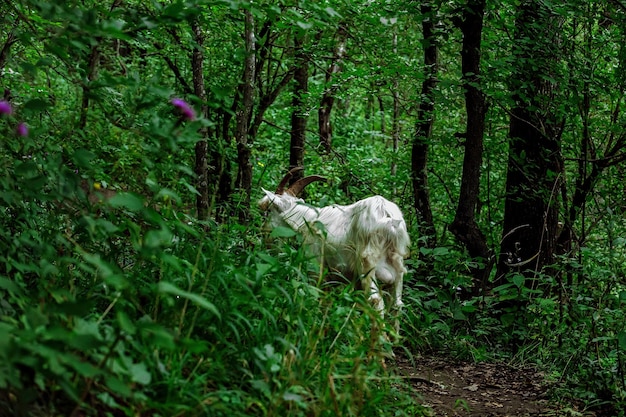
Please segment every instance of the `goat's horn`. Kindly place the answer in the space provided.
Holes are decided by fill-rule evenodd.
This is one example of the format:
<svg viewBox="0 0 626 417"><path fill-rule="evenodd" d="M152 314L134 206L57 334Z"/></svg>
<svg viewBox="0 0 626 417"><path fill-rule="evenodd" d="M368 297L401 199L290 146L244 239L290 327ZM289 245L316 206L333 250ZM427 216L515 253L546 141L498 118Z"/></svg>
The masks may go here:
<svg viewBox="0 0 626 417"><path fill-rule="evenodd" d="M304 167L295 167L290 170L283 178L279 184L276 190L275 194L279 195L283 194L285 190L284 189L287 184L293 175L295 173L304 169Z"/></svg>
<svg viewBox="0 0 626 417"><path fill-rule="evenodd" d="M308 185L313 182L318 181L327 181L327 178L317 175L308 176L300 179L290 186L287 192L294 196L298 196L303 189Z"/></svg>

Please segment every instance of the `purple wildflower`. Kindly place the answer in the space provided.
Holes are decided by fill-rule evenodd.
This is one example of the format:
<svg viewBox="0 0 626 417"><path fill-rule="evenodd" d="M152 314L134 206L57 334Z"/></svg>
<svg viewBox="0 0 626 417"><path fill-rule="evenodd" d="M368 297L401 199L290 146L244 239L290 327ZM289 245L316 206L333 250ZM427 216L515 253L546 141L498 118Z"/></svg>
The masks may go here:
<svg viewBox="0 0 626 417"><path fill-rule="evenodd" d="M13 111L11 104L7 101L3 100L1 101L0 102L0 114L5 114L10 115L14 112Z"/></svg>
<svg viewBox="0 0 626 417"><path fill-rule="evenodd" d="M28 128L26 124L22 122L18 124L16 128L16 132L19 136L24 137L28 136Z"/></svg>
<svg viewBox="0 0 626 417"><path fill-rule="evenodd" d="M185 119L192 121L196 119L196 114L194 110L188 103L181 99L177 98L172 98L171 102L174 106L174 107L178 109Z"/></svg>

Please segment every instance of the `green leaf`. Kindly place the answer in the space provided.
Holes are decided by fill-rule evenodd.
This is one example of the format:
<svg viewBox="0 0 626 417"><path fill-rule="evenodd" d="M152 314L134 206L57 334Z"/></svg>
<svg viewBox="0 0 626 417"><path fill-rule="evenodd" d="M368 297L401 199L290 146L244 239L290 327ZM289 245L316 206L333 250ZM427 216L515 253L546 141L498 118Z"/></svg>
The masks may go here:
<svg viewBox="0 0 626 417"><path fill-rule="evenodd" d="M280 261L274 257L268 254L261 252L260 251L257 255L259 258L267 263L274 265L278 263Z"/></svg>
<svg viewBox="0 0 626 417"><path fill-rule="evenodd" d="M202 354L206 353L210 351L209 347L210 343L205 340L201 340L185 338L179 341L184 347L187 350L191 353L196 354Z"/></svg>
<svg viewBox="0 0 626 417"><path fill-rule="evenodd" d="M118 378L113 376L108 376L110 377L105 378L105 382L108 388L112 391L121 396L126 397L130 396L132 392L129 386Z"/></svg>
<svg viewBox="0 0 626 417"><path fill-rule="evenodd" d="M78 357L74 360L68 361L68 364L75 370L76 370L78 374L86 378L92 378L103 373L101 370L95 366L87 362L82 361Z"/></svg>
<svg viewBox="0 0 626 417"><path fill-rule="evenodd" d="M170 245L172 241L173 235L169 229L163 227L158 230L150 230L145 234L144 241L144 246L148 248L155 249L165 246L166 247Z"/></svg>
<svg viewBox="0 0 626 417"><path fill-rule="evenodd" d="M27 110L36 112L40 112L50 107L50 103L47 101L39 98L35 98L28 101L24 104L24 109Z"/></svg>
<svg viewBox="0 0 626 417"><path fill-rule="evenodd" d="M419 249L420 253L424 255L430 255L432 253L433 249L425 247L426 246L421 246Z"/></svg>
<svg viewBox="0 0 626 417"><path fill-rule="evenodd" d="M177 204L181 204L182 200L180 196L174 191L166 188L162 188L157 194L155 198L160 201L167 201L165 202L172 200L176 202ZM186 186L190 187L187 183ZM197 193L197 190L194 191Z"/></svg>
<svg viewBox="0 0 626 417"><path fill-rule="evenodd" d="M433 256L441 256L449 254L449 249L446 247L435 247L433 251Z"/></svg>
<svg viewBox="0 0 626 417"><path fill-rule="evenodd" d="M622 351L626 351L626 331L622 331L617 334L618 345Z"/></svg>
<svg viewBox="0 0 626 417"><path fill-rule="evenodd" d="M453 319L456 320L467 320L467 316L465 315L461 309L454 309L453 312Z"/></svg>
<svg viewBox="0 0 626 417"><path fill-rule="evenodd" d="M507 314L503 314L500 318L501 322L504 326L508 326L512 324L515 320L515 316L517 316L513 313L505 313Z"/></svg>
<svg viewBox="0 0 626 417"><path fill-rule="evenodd" d="M512 282L519 288L520 288L524 285L525 279L525 277L521 274L515 274L512 278Z"/></svg>
<svg viewBox="0 0 626 417"><path fill-rule="evenodd" d="M258 264L257 265L256 277L257 281L259 279L267 273L273 266L273 265L265 263L260 263Z"/></svg>
<svg viewBox="0 0 626 417"><path fill-rule="evenodd" d="M151 345L157 347L172 350L176 349L177 347L174 335L162 326L152 323L148 323L143 321L139 321L138 326L142 334L146 337L151 337L150 341Z"/></svg>
<svg viewBox="0 0 626 417"><path fill-rule="evenodd" d="M272 230L270 237L280 237L287 238L295 236L297 234L293 229L286 227L277 227Z"/></svg>
<svg viewBox="0 0 626 417"><path fill-rule="evenodd" d="M297 21L296 24L301 28L305 30L306 30L310 29L313 25L312 23L308 23L303 21Z"/></svg>
<svg viewBox="0 0 626 417"><path fill-rule="evenodd" d="M75 164L79 167L84 168L90 168L94 159L96 159L96 155L92 152L88 150L80 148L76 150L73 155L73 159Z"/></svg>
<svg viewBox="0 0 626 417"><path fill-rule="evenodd" d="M300 402L304 401L305 397L302 396L302 395L290 392L286 392L283 394L283 398L285 401L289 401Z"/></svg>
<svg viewBox="0 0 626 417"><path fill-rule="evenodd" d="M13 281L8 279L8 278L0 276L0 289L4 289L14 294L19 296L23 294L21 290Z"/></svg>
<svg viewBox="0 0 626 417"><path fill-rule="evenodd" d="M261 392L265 397L270 398L271 398L271 391L269 386L267 382L259 379L260 380L254 380L250 381L251 386L255 389Z"/></svg>
<svg viewBox="0 0 626 417"><path fill-rule="evenodd" d="M342 16L331 7L327 7L324 9L329 16L334 17L340 17Z"/></svg>
<svg viewBox="0 0 626 417"><path fill-rule="evenodd" d="M21 177L26 178L31 178L35 177L39 173L37 164L33 160L28 160L23 162L19 162L15 164L14 169L15 174Z"/></svg>
<svg viewBox="0 0 626 417"><path fill-rule="evenodd" d="M138 212L144 208L144 200L139 196L133 193L124 192L120 192L111 197L108 201L109 205L116 208L124 208L129 210L133 212Z"/></svg>
<svg viewBox="0 0 626 417"><path fill-rule="evenodd" d="M136 332L136 327L132 322L126 313L119 311L117 314L117 319L121 329L127 333L133 336Z"/></svg>
<svg viewBox="0 0 626 417"><path fill-rule="evenodd" d="M89 321L81 319L76 319L75 325L73 330L76 334L93 336L95 338L102 341L102 337L99 330L98 323L95 321Z"/></svg>
<svg viewBox="0 0 626 417"><path fill-rule="evenodd" d="M162 293L168 294L181 297L189 300L200 307L210 311L214 314L219 318L222 318L216 306L201 296L181 289L170 283L165 281L161 281L158 285L158 291Z"/></svg>
<svg viewBox="0 0 626 417"><path fill-rule="evenodd" d="M144 385L148 385L151 381L151 375L144 363L138 363L132 365L130 370L131 376L132 381Z"/></svg>
<svg viewBox="0 0 626 417"><path fill-rule="evenodd" d="M514 286L510 283L505 283L507 284L503 284L494 288L493 287L493 292L496 293L502 292Z"/></svg>
<svg viewBox="0 0 626 417"><path fill-rule="evenodd" d="M118 270L116 265L111 264L101 257L100 254L83 253L83 257L87 262L95 267L98 274L104 278L108 284L115 286L117 288L126 288L127 283L121 274Z"/></svg>
<svg viewBox="0 0 626 417"><path fill-rule="evenodd" d="M476 311L477 309L478 308L474 305L463 305L461 308L462 311L467 313L471 313Z"/></svg>
<svg viewBox="0 0 626 417"><path fill-rule="evenodd" d="M0 322L0 357L7 357L9 349L14 338L13 333L15 327L7 323Z"/></svg>

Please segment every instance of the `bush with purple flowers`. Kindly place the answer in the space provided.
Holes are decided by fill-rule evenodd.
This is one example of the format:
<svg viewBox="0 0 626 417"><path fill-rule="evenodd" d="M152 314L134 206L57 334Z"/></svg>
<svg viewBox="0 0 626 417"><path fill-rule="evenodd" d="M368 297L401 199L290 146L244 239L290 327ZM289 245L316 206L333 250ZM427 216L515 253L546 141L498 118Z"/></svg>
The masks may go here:
<svg viewBox="0 0 626 417"><path fill-rule="evenodd" d="M171 102L184 119L189 120L187 121L192 121L196 119L196 112L187 102L182 99L178 98L172 98Z"/></svg>
<svg viewBox="0 0 626 417"><path fill-rule="evenodd" d="M6 100L0 100L0 115L4 115L12 119L14 112L13 106ZM15 132L18 136L23 137L28 136L28 129L27 125L23 122L19 122L15 127ZM13 122L11 119L11 123Z"/></svg>
<svg viewBox="0 0 626 417"><path fill-rule="evenodd" d="M16 127L16 132L18 135L19 136L24 137L28 136L28 128L26 124L27 123L21 122Z"/></svg>
<svg viewBox="0 0 626 417"><path fill-rule="evenodd" d="M7 115L11 115L13 112L12 106L11 105L8 101L4 100L0 101L0 114Z"/></svg>

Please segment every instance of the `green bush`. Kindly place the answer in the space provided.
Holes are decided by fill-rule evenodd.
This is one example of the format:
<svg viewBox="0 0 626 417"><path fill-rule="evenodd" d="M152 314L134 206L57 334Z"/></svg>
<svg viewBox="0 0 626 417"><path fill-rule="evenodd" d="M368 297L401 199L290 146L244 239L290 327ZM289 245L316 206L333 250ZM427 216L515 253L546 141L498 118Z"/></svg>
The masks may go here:
<svg viewBox="0 0 626 417"><path fill-rule="evenodd" d="M1 129L7 139L1 143L0 154L5 174L0 180L2 207L0 243L0 410L13 415L201 415L376 415L399 399L412 403L396 386L382 365L386 348L369 335L374 321L378 319L361 294L348 287L319 288L315 264L280 238L270 250L263 248L263 237L235 224L219 225L195 221L181 202L193 198L185 193L185 171L178 162L160 156L175 149L187 153L193 144L188 135L178 134L167 116L148 125L145 132L143 158L154 168L143 178L129 178L114 195L102 198L104 183L94 176L107 171L104 156L83 148L41 144L37 130L23 137L13 132L15 117L3 117ZM178 171L178 185L157 174ZM411 407L413 416L422 408Z"/></svg>

